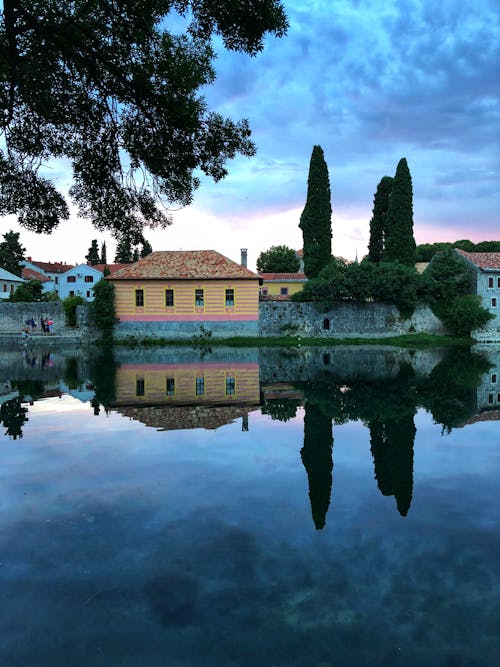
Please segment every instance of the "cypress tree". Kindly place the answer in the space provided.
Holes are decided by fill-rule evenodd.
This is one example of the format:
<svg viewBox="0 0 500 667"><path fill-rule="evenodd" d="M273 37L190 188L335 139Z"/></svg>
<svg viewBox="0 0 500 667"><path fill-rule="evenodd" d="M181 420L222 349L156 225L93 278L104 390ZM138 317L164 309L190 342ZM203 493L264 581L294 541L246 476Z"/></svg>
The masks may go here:
<svg viewBox="0 0 500 667"><path fill-rule="evenodd" d="M117 245L115 257L115 262L127 264L133 262L133 256L132 241L129 236L123 235L119 240Z"/></svg>
<svg viewBox="0 0 500 667"><path fill-rule="evenodd" d="M384 257L384 261L389 262L398 261L409 266L414 266L416 255L416 246L413 233L412 181L406 159L402 158L399 162L397 167L386 217L386 233Z"/></svg>
<svg viewBox="0 0 500 667"><path fill-rule="evenodd" d="M379 183L374 198L374 203L371 221L370 222L370 238L368 248L368 259L372 262L378 263L384 259L384 251L386 231L386 217L389 205L393 182L393 178L389 176L384 176Z"/></svg>
<svg viewBox="0 0 500 667"><path fill-rule="evenodd" d="M308 180L307 200L301 216L299 226L302 230L303 235L304 271L308 278L314 278L331 260L331 240L332 236L331 225L331 196L328 169L321 146L314 146L311 157Z"/></svg>
<svg viewBox="0 0 500 667"><path fill-rule="evenodd" d="M90 265L97 265L100 259L97 241L96 239L91 240L91 245L86 256L87 262Z"/></svg>
<svg viewBox="0 0 500 667"><path fill-rule="evenodd" d="M101 250L100 263L105 264L107 264L107 251L106 244L107 243L103 242L101 248Z"/></svg>

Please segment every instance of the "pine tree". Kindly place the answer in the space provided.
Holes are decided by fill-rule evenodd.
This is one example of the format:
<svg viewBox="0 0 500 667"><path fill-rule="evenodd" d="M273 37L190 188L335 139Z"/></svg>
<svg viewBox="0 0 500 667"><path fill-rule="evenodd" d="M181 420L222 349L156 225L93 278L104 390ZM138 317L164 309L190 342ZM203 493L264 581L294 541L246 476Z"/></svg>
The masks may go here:
<svg viewBox="0 0 500 667"><path fill-rule="evenodd" d="M120 238L118 242L115 257L115 262L125 264L132 263L133 259L132 243L130 238L125 235Z"/></svg>
<svg viewBox="0 0 500 667"><path fill-rule="evenodd" d="M21 262L24 260L24 256L25 248L21 245L19 240L20 234L11 230L3 235L4 241L0 245L0 267L17 276L21 276L22 270Z"/></svg>
<svg viewBox="0 0 500 667"><path fill-rule="evenodd" d="M386 218L386 233L384 257L384 261L389 262L398 261L409 266L415 266L416 246L413 233L412 181L406 159L402 158L398 164L393 182L392 191Z"/></svg>
<svg viewBox="0 0 500 667"><path fill-rule="evenodd" d="M308 278L316 277L324 266L331 262L331 239L332 235L331 226L331 199L328 169L321 146L314 146L311 154L308 182L307 200L301 216L299 226L302 230L303 236L304 264L304 271Z"/></svg>
<svg viewBox="0 0 500 667"><path fill-rule="evenodd" d="M393 178L388 176L384 176L379 183L374 198L373 214L370 223L370 238L368 248L368 257L369 261L377 263L383 261L386 231L386 217L389 205L393 182Z"/></svg>
<svg viewBox="0 0 500 667"><path fill-rule="evenodd" d="M91 241L91 245L86 256L87 263L90 265L97 265L100 261L98 246L96 238Z"/></svg>
<svg viewBox="0 0 500 667"><path fill-rule="evenodd" d="M132 262L136 262L138 261L140 257L139 255L139 251L137 247L135 247L133 251L132 258Z"/></svg>
<svg viewBox="0 0 500 667"><path fill-rule="evenodd" d="M153 252L153 250L151 244L144 238L143 237L141 250L140 252L140 256L141 258L145 257Z"/></svg>
<svg viewBox="0 0 500 667"><path fill-rule="evenodd" d="M107 253L106 244L104 241L101 246L101 250L100 263L103 264L107 264Z"/></svg>

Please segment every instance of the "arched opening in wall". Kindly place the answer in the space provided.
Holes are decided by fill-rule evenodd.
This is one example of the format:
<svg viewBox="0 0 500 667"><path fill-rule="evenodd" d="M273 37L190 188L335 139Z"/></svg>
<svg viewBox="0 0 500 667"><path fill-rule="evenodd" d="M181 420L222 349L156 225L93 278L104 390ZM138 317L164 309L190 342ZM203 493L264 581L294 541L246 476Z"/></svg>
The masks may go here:
<svg viewBox="0 0 500 667"><path fill-rule="evenodd" d="M330 322L329 318L325 318L323 321L323 329L326 330L330 330Z"/></svg>
<svg viewBox="0 0 500 667"><path fill-rule="evenodd" d="M323 364L326 365L330 365L330 362L331 358L329 353L325 353L324 355L323 353Z"/></svg>

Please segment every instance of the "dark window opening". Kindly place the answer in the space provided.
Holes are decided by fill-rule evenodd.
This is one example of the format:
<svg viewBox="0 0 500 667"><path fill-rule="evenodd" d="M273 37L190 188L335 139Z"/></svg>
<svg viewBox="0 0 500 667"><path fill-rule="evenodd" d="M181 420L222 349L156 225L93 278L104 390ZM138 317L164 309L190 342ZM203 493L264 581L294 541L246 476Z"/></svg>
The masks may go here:
<svg viewBox="0 0 500 667"><path fill-rule="evenodd" d="M72 275L68 276L67 277L67 282L70 283L75 283L76 281L76 277Z"/></svg>
<svg viewBox="0 0 500 667"><path fill-rule="evenodd" d="M325 365L329 365L330 363L331 358L329 353L325 353L324 355L323 353L323 364Z"/></svg>
<svg viewBox="0 0 500 667"><path fill-rule="evenodd" d="M90 275L86 275L84 279L84 282L88 283L92 283L94 281L94 277Z"/></svg>
<svg viewBox="0 0 500 667"><path fill-rule="evenodd" d="M196 380L196 395L199 396L204 395L204 377L197 377Z"/></svg>
<svg viewBox="0 0 500 667"><path fill-rule="evenodd" d="M135 303L136 307L143 307L144 305L144 292L142 289L139 289L135 290Z"/></svg>
<svg viewBox="0 0 500 667"><path fill-rule="evenodd" d="M235 393L235 378L233 377L226 377L226 395L234 395Z"/></svg>
<svg viewBox="0 0 500 667"><path fill-rule="evenodd" d="M204 290L202 289L196 289L195 292L195 306L198 307L203 307L204 305Z"/></svg>
<svg viewBox="0 0 500 667"><path fill-rule="evenodd" d="M323 321L323 329L326 330L330 330L330 320L327 318L326 317Z"/></svg>
<svg viewBox="0 0 500 667"><path fill-rule="evenodd" d="M225 303L226 307L233 307L234 305L234 289L226 289L225 292Z"/></svg>
<svg viewBox="0 0 500 667"><path fill-rule="evenodd" d="M174 305L174 293L173 289L166 289L165 292L165 306L168 307L173 307Z"/></svg>
<svg viewBox="0 0 500 667"><path fill-rule="evenodd" d="M137 378L136 381L136 396L141 397L145 395L145 382L144 378Z"/></svg>
<svg viewBox="0 0 500 667"><path fill-rule="evenodd" d="M173 396L175 393L175 379L173 378L167 378L166 381L166 395L169 396Z"/></svg>

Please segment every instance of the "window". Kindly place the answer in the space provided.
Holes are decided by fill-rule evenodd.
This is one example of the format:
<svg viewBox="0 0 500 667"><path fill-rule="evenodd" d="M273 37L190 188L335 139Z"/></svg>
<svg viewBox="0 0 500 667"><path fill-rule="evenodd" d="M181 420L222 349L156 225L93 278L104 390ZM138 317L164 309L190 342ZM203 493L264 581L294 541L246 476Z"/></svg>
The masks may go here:
<svg viewBox="0 0 500 667"><path fill-rule="evenodd" d="M10 293L12 294L14 291L14 286L12 283L10 286Z"/></svg>
<svg viewBox="0 0 500 667"><path fill-rule="evenodd" d="M491 381L492 383L496 383L497 381L497 374L495 373L491 375Z"/></svg>
<svg viewBox="0 0 500 667"><path fill-rule="evenodd" d="M196 396L200 396L204 395L204 377L197 377L196 380Z"/></svg>
<svg viewBox="0 0 500 667"><path fill-rule="evenodd" d="M144 378L136 378L136 396L141 397L145 395L145 382Z"/></svg>
<svg viewBox="0 0 500 667"><path fill-rule="evenodd" d="M143 307L144 305L144 290L142 289L136 289L135 292L135 303L136 307Z"/></svg>
<svg viewBox="0 0 500 667"><path fill-rule="evenodd" d="M325 353L324 355L323 353L323 364L325 365L329 365L330 363L331 358L329 353Z"/></svg>
<svg viewBox="0 0 500 667"><path fill-rule="evenodd" d="M500 277L498 277L497 280L497 286L500 290Z"/></svg>
<svg viewBox="0 0 500 667"><path fill-rule="evenodd" d="M267 296L268 294L268 289L266 288L262 288L261 291L262 296Z"/></svg>
<svg viewBox="0 0 500 667"><path fill-rule="evenodd" d="M88 289L86 293L87 298L90 298L91 297L91 293Z"/></svg>
<svg viewBox="0 0 500 667"><path fill-rule="evenodd" d="M84 282L89 283L93 283L94 279L92 275L86 275L84 278Z"/></svg>
<svg viewBox="0 0 500 667"><path fill-rule="evenodd" d="M7 284L3 284L3 292L7 292Z"/></svg>
<svg viewBox="0 0 500 667"><path fill-rule="evenodd" d="M55 284L58 284L59 280L57 276L55 278Z"/></svg>
<svg viewBox="0 0 500 667"><path fill-rule="evenodd" d="M226 307L233 307L234 305L234 289L226 289L225 292L225 303Z"/></svg>
<svg viewBox="0 0 500 667"><path fill-rule="evenodd" d="M173 378L166 378L166 395L169 396L173 396L175 393L175 379Z"/></svg>
<svg viewBox="0 0 500 667"><path fill-rule="evenodd" d="M72 290L70 290L69 295L70 296L75 296L75 292Z"/></svg>
<svg viewBox="0 0 500 667"><path fill-rule="evenodd" d="M288 295L288 288L286 287L281 287L280 290L280 294L281 296L285 296Z"/></svg>
<svg viewBox="0 0 500 667"><path fill-rule="evenodd" d="M488 286L489 288L493 288L494 284L494 280L493 277L489 277L488 280Z"/></svg>
<svg viewBox="0 0 500 667"><path fill-rule="evenodd" d="M72 275L68 276L67 277L67 282L70 283L75 283L76 281L76 277Z"/></svg>
<svg viewBox="0 0 500 667"><path fill-rule="evenodd" d="M498 393L497 396L497 402L500 403L500 393Z"/></svg>
<svg viewBox="0 0 500 667"><path fill-rule="evenodd" d="M491 300L491 305L492 307L496 307L497 305L497 300L494 296Z"/></svg>
<svg viewBox="0 0 500 667"><path fill-rule="evenodd" d="M227 396L236 394L235 393L235 378L233 377L226 377L226 394Z"/></svg>
<svg viewBox="0 0 500 667"><path fill-rule="evenodd" d="M488 395L488 404L493 404L493 401L494 397L492 393L491 393L489 394Z"/></svg>
<svg viewBox="0 0 500 667"><path fill-rule="evenodd" d="M326 317L323 321L323 329L326 330L330 330L330 320L327 318Z"/></svg>
<svg viewBox="0 0 500 667"><path fill-rule="evenodd" d="M168 307L173 307L174 305L174 293L173 289L166 289L165 292L165 306Z"/></svg>
<svg viewBox="0 0 500 667"><path fill-rule="evenodd" d="M204 290L202 289L196 289L195 292L195 306L198 307L203 307L204 305Z"/></svg>

